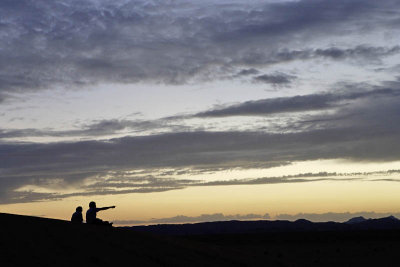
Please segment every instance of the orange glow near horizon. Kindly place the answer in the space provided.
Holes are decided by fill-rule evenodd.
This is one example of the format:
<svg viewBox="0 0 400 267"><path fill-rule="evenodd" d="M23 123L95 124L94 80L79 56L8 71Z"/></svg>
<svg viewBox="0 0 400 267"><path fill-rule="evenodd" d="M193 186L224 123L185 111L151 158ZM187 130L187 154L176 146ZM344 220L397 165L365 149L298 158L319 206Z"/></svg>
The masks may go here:
<svg viewBox="0 0 400 267"><path fill-rule="evenodd" d="M74 211L76 206L82 206L86 211L89 201L94 200L101 206L116 205L117 209L100 212L99 217L109 221L119 220L150 220L156 218L166 218L179 215L192 216L198 216L204 214L222 213L226 215L235 214L262 214L269 213L272 218L279 214L315 213L338 212L359 212L363 211L386 212L400 212L400 183L392 182L348 182L325 181L318 182L294 184L254 185L203 187L198 187L159 193L116 195L93 197L68 198L61 201L42 202L2 205L1 212L12 213L47 217L68 220Z"/></svg>
<svg viewBox="0 0 400 267"><path fill-rule="evenodd" d="M400 183L395 181L372 181L377 179L388 178L385 174L372 176L367 176L360 174L353 175L359 172L385 171L398 167L400 162L379 163L359 163L334 160L319 160L315 161L298 162L291 165L265 169L252 169L248 170L238 169L214 173L202 178L210 181L279 176L311 172L315 173L322 172L354 173L349 176L339 176L327 181L296 182L286 183L219 186L197 186L163 192L120 194L115 195L70 197L62 200L40 202L0 205L0 212L38 216L69 220L76 207L81 205L85 213L90 201L96 201L99 207L104 206L117 205L116 209L102 211L98 216L103 219L113 221L135 220L142 221L148 221L153 219L168 218L180 215L195 217L205 214L223 213L224 215L269 214L272 219L278 214L318 213L317 214L332 212L340 213L347 212L400 212ZM199 179L200 175L188 175L185 179ZM400 181L398 173L389 177ZM352 178L349 180L340 180L344 178Z"/></svg>

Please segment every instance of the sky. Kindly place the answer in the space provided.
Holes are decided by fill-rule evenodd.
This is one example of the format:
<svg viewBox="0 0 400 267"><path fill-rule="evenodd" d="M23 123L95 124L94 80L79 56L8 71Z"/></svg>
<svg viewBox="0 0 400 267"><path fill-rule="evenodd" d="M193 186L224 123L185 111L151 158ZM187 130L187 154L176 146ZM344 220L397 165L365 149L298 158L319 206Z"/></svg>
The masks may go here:
<svg viewBox="0 0 400 267"><path fill-rule="evenodd" d="M305 219L342 221L355 216L377 217L400 213L400 66L400 2L393 0L263 0L87 0L21 1L3 0L0 6L0 211L69 220L77 205L86 208L91 200L100 206L117 205L116 209L103 212L100 217L124 225L156 223L174 223L240 219Z"/></svg>

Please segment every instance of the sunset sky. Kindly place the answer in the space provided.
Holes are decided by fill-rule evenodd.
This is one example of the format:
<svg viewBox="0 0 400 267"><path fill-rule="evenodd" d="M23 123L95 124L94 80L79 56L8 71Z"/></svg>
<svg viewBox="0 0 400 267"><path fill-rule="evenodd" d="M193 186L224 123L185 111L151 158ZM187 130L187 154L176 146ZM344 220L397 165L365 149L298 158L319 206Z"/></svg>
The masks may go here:
<svg viewBox="0 0 400 267"><path fill-rule="evenodd" d="M69 220L77 205L86 209L92 199L100 206L117 205L116 209L103 212L98 216L122 225L240 219L294 219L302 217L318 220L344 220L356 215L374 217L400 213L400 2L396 0L263 0L34 0L1 0L0 6L0 212L24 214Z"/></svg>

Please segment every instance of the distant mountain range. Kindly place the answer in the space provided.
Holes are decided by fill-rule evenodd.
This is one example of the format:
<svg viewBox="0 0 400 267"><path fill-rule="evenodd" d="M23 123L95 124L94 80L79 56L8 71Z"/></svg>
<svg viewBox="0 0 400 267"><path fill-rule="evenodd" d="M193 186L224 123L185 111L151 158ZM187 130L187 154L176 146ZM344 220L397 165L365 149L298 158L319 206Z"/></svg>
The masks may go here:
<svg viewBox="0 0 400 267"><path fill-rule="evenodd" d="M355 217L343 223L333 222L312 222L304 219L300 219L293 222L284 220L268 221L269 220L249 221L233 221L211 222L187 224L165 224L142 226L124 227L139 232L149 232L161 234L176 235L190 235L225 234L235 234L273 232L294 232L317 231L346 231L369 230L393 230L400 229L400 220L393 216L376 219L366 219L363 217Z"/></svg>

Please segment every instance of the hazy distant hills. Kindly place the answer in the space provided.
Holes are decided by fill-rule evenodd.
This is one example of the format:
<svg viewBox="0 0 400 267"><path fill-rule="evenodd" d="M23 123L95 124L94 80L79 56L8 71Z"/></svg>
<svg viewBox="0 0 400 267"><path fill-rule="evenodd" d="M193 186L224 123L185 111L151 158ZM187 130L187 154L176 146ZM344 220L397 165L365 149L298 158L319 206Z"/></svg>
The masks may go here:
<svg viewBox="0 0 400 267"><path fill-rule="evenodd" d="M130 266L305 266L398 266L398 251L400 251L400 221L393 217L377 219L354 218L345 223L313 223L307 220L287 221L239 221L204 223L194 224L145 226L129 228L110 228L87 225L76 225L66 221L0 213L0 262L2 267L25 266L49 266L53 267L64 266L105 266L109 267Z"/></svg>
<svg viewBox="0 0 400 267"><path fill-rule="evenodd" d="M300 219L293 222L280 220L274 221L268 221L264 220L260 221L234 221L212 222L188 224L166 224L143 226L134 226L129 228L132 230L142 232L149 232L161 234L178 235L196 235L219 234L234 234L253 233L276 232L293 232L316 231L346 231L369 230L389 230L400 229L400 220L392 216L384 218L376 219L366 219L362 217L353 218L344 223L332 222L321 222L315 223L304 219Z"/></svg>

